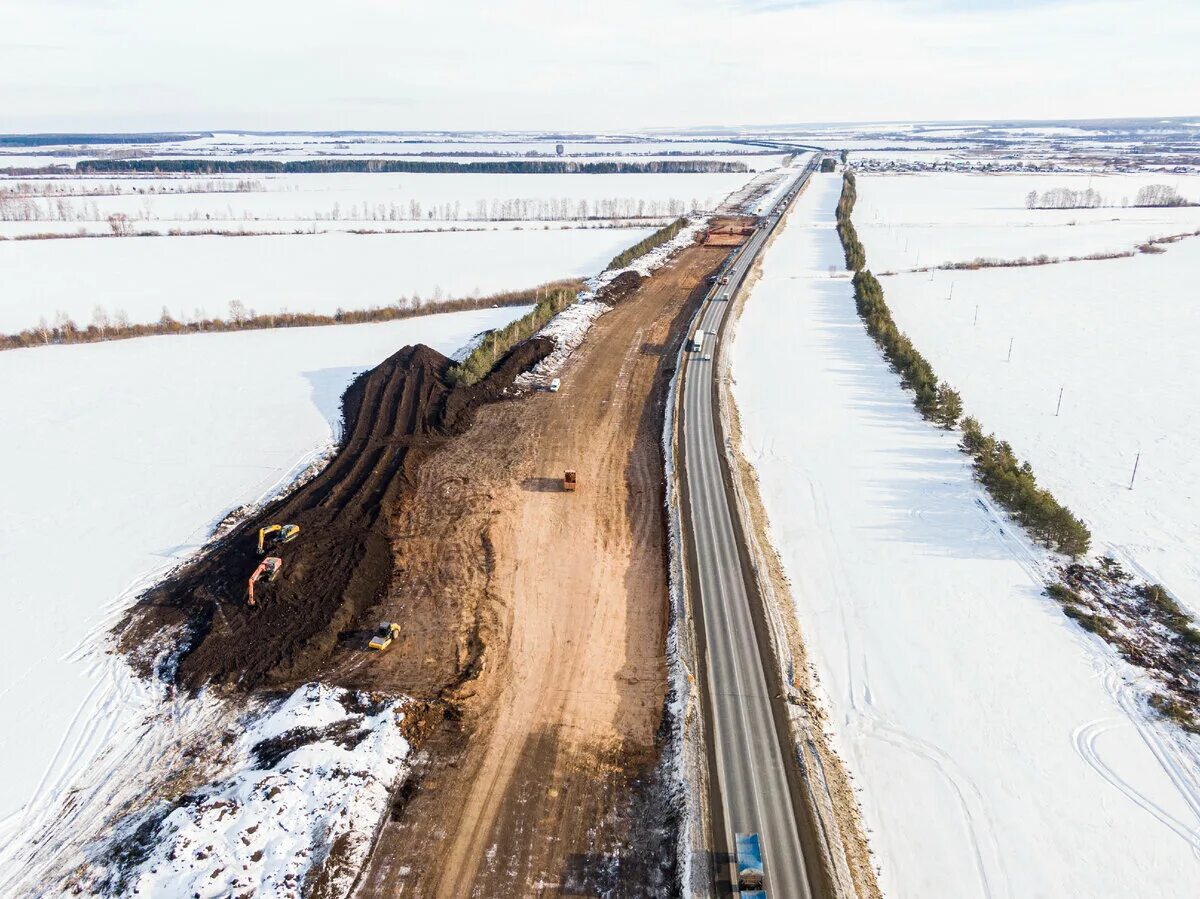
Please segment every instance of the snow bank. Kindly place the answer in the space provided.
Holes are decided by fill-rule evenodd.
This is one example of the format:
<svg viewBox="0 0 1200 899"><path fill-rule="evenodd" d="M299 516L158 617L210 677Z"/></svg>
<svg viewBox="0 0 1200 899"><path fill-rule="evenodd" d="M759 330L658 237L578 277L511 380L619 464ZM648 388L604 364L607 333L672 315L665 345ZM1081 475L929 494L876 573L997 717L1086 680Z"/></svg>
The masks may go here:
<svg viewBox="0 0 1200 899"><path fill-rule="evenodd" d="M456 313L381 324L148 338L110 343L0 352L0 420L10 424L0 448L0 564L4 585L0 636L0 717L0 895L20 847L56 823L67 795L77 807L83 800L71 791L104 748L119 743L147 709L146 690L120 661L103 653L106 633L127 606L163 573L196 553L228 510L271 496L305 470L333 441L340 414L340 396L352 378L408 343L423 342L448 354L481 331L502 325L528 311L528 306ZM153 734L143 744L124 747L131 754L153 744Z"/></svg>
<svg viewBox="0 0 1200 899"><path fill-rule="evenodd" d="M1137 674L1041 595L1045 557L995 512L956 446L956 436L923 422L860 324L848 281L818 273L842 262L832 219L841 179L817 175L765 257L762 277L747 303L733 349L734 388L744 427L743 453L754 466L837 745L856 783L886 895L953 899L1057 895L1108 898L1194 896L1200 837L1200 752L1197 742L1150 718L1137 699ZM1007 425L984 418L1008 437Z"/></svg>
<svg viewBox="0 0 1200 899"><path fill-rule="evenodd" d="M84 876L103 893L126 895L224 897L244 890L263 897L297 896L319 876L331 895L345 895L366 857L375 828L387 810L391 787L403 770L409 747L401 731L403 701L375 701L367 696L313 683L301 687L277 708L245 723L224 776L171 801L174 808L164 815L163 802L119 825L105 850L139 857L131 867L107 855Z"/></svg>

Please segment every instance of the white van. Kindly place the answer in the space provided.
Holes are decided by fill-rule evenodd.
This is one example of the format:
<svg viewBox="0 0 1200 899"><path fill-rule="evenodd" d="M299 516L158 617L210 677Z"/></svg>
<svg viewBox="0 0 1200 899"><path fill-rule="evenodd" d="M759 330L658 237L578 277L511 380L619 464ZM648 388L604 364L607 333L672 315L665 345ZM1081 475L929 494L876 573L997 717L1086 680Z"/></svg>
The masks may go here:
<svg viewBox="0 0 1200 899"><path fill-rule="evenodd" d="M561 386L561 382L559 378L555 378L550 381L548 390L551 392L558 392Z"/></svg>

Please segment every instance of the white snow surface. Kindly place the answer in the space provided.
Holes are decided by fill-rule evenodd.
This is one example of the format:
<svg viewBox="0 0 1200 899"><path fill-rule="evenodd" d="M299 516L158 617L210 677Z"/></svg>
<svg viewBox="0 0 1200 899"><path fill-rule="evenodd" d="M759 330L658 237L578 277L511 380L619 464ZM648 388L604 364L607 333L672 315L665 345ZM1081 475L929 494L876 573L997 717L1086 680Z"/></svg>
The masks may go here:
<svg viewBox="0 0 1200 899"><path fill-rule="evenodd" d="M1060 257L1132 250L1148 239L1200 229L1200 207L1140 208L1121 206L1122 201L1134 202L1140 187L1151 184L1169 184L1187 198L1200 202L1200 176L1172 175L963 174L883 175L857 174L857 198L853 221L868 254L868 264L875 273L926 267L990 257L1006 259L1044 255ZM1041 193L1061 187L1082 192L1090 186L1114 206L1086 209L1026 209L1026 196L1032 189Z"/></svg>
<svg viewBox="0 0 1200 899"><path fill-rule="evenodd" d="M354 173L152 177L91 176L0 179L0 216L8 236L43 232L54 222L106 224L110 214L126 215L134 228L201 225L218 230L269 226L282 231L317 223L322 228L340 222L379 227L415 220L426 224L513 219L580 219L589 217L672 216L715 208L725 196L752 180L754 172L743 173L562 175L554 174ZM763 158L777 164L781 156Z"/></svg>
<svg viewBox="0 0 1200 899"><path fill-rule="evenodd" d="M348 691L312 682L299 688L276 709L247 724L236 745L231 770L219 780L193 791L199 801L179 806L162 821L151 853L127 876L125 895L223 897L247 890L260 897L295 897L310 868L323 861L336 841L342 840L338 861L340 875L330 879L335 895L347 891L367 854L375 827L387 810L391 785L403 771L409 747L401 732L403 701L386 702L366 714L352 714L343 703ZM354 746L325 738L294 749L269 768L260 767L251 750L261 741L303 728L321 730L343 723L358 733Z"/></svg>
<svg viewBox="0 0 1200 899"><path fill-rule="evenodd" d="M340 420L340 396L351 379L409 343L423 342L448 355L477 334L525 314L530 307L511 307L424 317L390 323L145 338L117 342L0 352L0 420L13 424L0 447L0 571L4 571L4 625L0 630L0 811L0 896L22 846L59 818L63 798L106 747L109 755L151 753L157 736L134 736L140 716L158 705L119 657L106 654L108 630L143 590L198 551L228 510L264 500L283 488L332 446Z"/></svg>
<svg viewBox="0 0 1200 899"><path fill-rule="evenodd" d="M961 392L966 410L1010 443L1021 458L1029 460L1040 481L1092 528L1095 550L1112 553L1148 580L1161 582L1196 615L1200 615L1200 479L1196 464L1200 446L1200 409L1196 401L1200 375L1200 311L1185 287L1200 269L1200 236L1166 246L1166 253L1120 259L1025 268L907 275L881 279L896 322L910 335L938 373ZM1128 489L1136 460L1138 468L1133 490ZM866 250L869 263L874 249L868 241Z"/></svg>
<svg viewBox="0 0 1200 899"><path fill-rule="evenodd" d="M238 300L259 314L287 311L332 314L338 310L392 305L402 296L417 294L432 303L437 295L458 297L527 288L558 278L593 275L619 252L653 232L648 229L512 231L355 235L342 233L234 237L212 236L0 241L0 332L11 333L37 326L41 317L52 323L61 311L82 327L92 322L97 305L113 317L122 310L134 324L158 321L164 308L178 321L229 317L229 302Z"/></svg>
<svg viewBox="0 0 1200 899"><path fill-rule="evenodd" d="M1200 751L1176 730L1147 716L1136 698L1134 674L1101 643L1069 621L1041 591L1047 558L992 508L956 447L956 437L921 420L856 316L850 283L826 273L843 262L832 218L841 179L817 174L768 252L732 347L734 386L744 429L744 451L756 469L775 544L780 551L836 745L853 776L886 896L956 899L1050 896L1193 898L1200 865Z"/></svg>

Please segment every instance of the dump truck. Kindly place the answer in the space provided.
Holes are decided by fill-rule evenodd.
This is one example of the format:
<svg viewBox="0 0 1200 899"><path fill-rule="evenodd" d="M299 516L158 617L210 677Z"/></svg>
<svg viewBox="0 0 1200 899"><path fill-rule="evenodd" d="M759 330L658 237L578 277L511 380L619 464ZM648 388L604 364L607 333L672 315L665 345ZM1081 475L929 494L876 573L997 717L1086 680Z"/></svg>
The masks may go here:
<svg viewBox="0 0 1200 899"><path fill-rule="evenodd" d="M397 623L387 622L382 622L368 644L369 649L380 651L388 649L393 642L400 636L400 627Z"/></svg>
<svg viewBox="0 0 1200 899"><path fill-rule="evenodd" d="M258 552L261 556L265 551L265 545L268 538L276 545L290 542L297 537L301 528L295 524L273 524L260 528L258 535Z"/></svg>
<svg viewBox="0 0 1200 899"><path fill-rule="evenodd" d="M704 343L705 333L702 329L698 329L694 334L690 342L689 347L693 352L702 352Z"/></svg>
<svg viewBox="0 0 1200 899"><path fill-rule="evenodd" d="M737 877L737 891L742 899L765 899L766 895L763 891L764 883L764 870L759 833L737 833L735 837Z"/></svg>
<svg viewBox="0 0 1200 899"><path fill-rule="evenodd" d="M577 489L577 474L575 470L566 470L563 477L563 490L573 492Z"/></svg>
<svg viewBox="0 0 1200 899"><path fill-rule="evenodd" d="M277 557L267 557L257 566L248 581L248 606L256 606L255 593L255 584L259 581L264 579L268 582L275 580L282 568L282 560Z"/></svg>

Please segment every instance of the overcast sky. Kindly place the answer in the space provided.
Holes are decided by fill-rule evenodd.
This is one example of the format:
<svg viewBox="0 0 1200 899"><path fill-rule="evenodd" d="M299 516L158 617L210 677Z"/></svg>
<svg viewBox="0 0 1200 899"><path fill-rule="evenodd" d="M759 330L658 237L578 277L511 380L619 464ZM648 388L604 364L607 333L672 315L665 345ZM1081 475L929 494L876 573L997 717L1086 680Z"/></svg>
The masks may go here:
<svg viewBox="0 0 1200 899"><path fill-rule="evenodd" d="M874 120L1120 117L1200 114L1200 0L514 0L287 0L0 0L0 132L242 129L519 129L612 130L648 127Z"/></svg>

